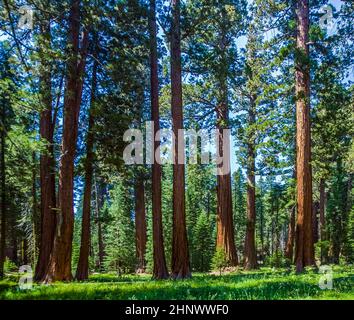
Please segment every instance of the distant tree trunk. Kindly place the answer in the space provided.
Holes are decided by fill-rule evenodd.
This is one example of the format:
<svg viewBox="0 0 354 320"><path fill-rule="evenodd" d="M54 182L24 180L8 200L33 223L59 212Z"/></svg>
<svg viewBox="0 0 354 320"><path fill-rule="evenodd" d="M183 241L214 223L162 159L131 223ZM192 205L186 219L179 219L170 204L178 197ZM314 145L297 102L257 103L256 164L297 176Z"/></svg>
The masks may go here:
<svg viewBox="0 0 354 320"><path fill-rule="evenodd" d="M102 231L102 223L100 215L100 211L102 206L103 200L100 199L98 190L97 181L95 177L94 181L95 187L95 207L97 226L98 247L98 258L99 268L101 271L103 267L104 257L104 247Z"/></svg>
<svg viewBox="0 0 354 320"><path fill-rule="evenodd" d="M297 272L303 271L304 267L314 265L314 250L312 230L312 190L311 155L310 109L310 78L308 37L309 29L309 4L308 0L298 0L296 9L297 21L297 48L295 76L296 80L295 91L296 89L296 137L297 153L296 164L297 186L297 216L296 239L296 251L295 255L296 267Z"/></svg>
<svg viewBox="0 0 354 320"><path fill-rule="evenodd" d="M260 199L259 217L260 229L260 233L261 251L261 257L260 257L263 264L263 262L265 254L264 236L264 215L262 199L262 189L260 193L261 194Z"/></svg>
<svg viewBox="0 0 354 320"><path fill-rule="evenodd" d="M66 91L64 101L64 116L63 131L59 177L59 211L57 217L57 222L53 249L50 260L45 279L46 282L59 281L68 281L72 280L71 267L72 244L74 219L73 204L74 161L76 150L76 146L78 130L78 120L81 101L83 81L82 77L84 73L88 43L88 32L85 30L83 34L81 53L79 47L80 17L80 1L76 0L72 0L71 5L69 21L69 38L70 52L68 60L67 70Z"/></svg>
<svg viewBox="0 0 354 320"><path fill-rule="evenodd" d="M53 140L54 124L52 118L52 105L51 82L51 68L50 64L45 56L45 52L44 48L49 48L51 39L50 32L50 22L41 24L41 34L42 40L40 44L41 73L40 78L40 94L43 110L40 115L40 137L47 143L47 147L40 157L40 187L41 205L40 209L41 215L41 225L39 253L38 259L35 271L35 280L40 281L44 279L45 274L49 261L53 245L55 232L56 214L55 210L56 204L55 177Z"/></svg>
<svg viewBox="0 0 354 320"><path fill-rule="evenodd" d="M186 278L191 276L186 226L185 203L185 176L184 153L184 137L178 131L183 128L183 114L181 60L180 33L180 0L172 0L172 14L171 37L171 98L172 120L173 132L175 136L174 147L173 182L173 231L172 254L172 264L171 277L175 279Z"/></svg>
<svg viewBox="0 0 354 320"><path fill-rule="evenodd" d="M321 178L320 181L320 195L319 204L320 224L320 236L321 242L325 241L327 240L326 229L325 209L326 203L326 190L325 192L326 184L325 179ZM321 262L323 263L327 263L328 261L328 250L323 247L323 243L322 242L321 251Z"/></svg>
<svg viewBox="0 0 354 320"><path fill-rule="evenodd" d="M319 204L318 202L314 202L313 205L312 217L313 241L315 245L317 243L319 239L318 232L318 217L317 215L319 211Z"/></svg>
<svg viewBox="0 0 354 320"><path fill-rule="evenodd" d="M291 210L290 217L290 219L288 227L288 234L286 247L285 252L285 257L291 261L292 263L293 261L293 257L295 234L295 226L296 216L295 218L296 212L296 208L294 205Z"/></svg>
<svg viewBox="0 0 354 320"><path fill-rule="evenodd" d="M104 188L99 186L97 180L95 173L93 176L94 191L95 197L95 223L97 224L97 228L98 250L98 259L96 263L96 267L100 270L104 269L103 268L104 258L104 249L103 234L102 227L101 210L104 200L103 192Z"/></svg>
<svg viewBox="0 0 354 320"><path fill-rule="evenodd" d="M247 219L246 234L245 245L244 266L245 270L251 270L257 268L257 258L255 240L256 211L255 169L255 136L254 129L252 129L249 137L248 138L248 142L247 149L248 147L247 160ZM255 101L256 97L252 96L250 103L249 114L249 125L253 127L256 121L255 108Z"/></svg>
<svg viewBox="0 0 354 320"><path fill-rule="evenodd" d="M11 239L11 246L9 252L8 258L15 264L17 265L19 264L18 251L18 234L16 226L17 217L16 215L14 216L7 216L6 227L6 233L11 236L10 241ZM7 196L10 200L11 198L11 193ZM11 229L11 233L10 235L10 231Z"/></svg>
<svg viewBox="0 0 354 320"><path fill-rule="evenodd" d="M139 175L136 180L135 193L135 217L136 239L136 253L138 265L137 266L137 273L141 273L145 272L145 257L147 238L146 219L145 196L144 180L142 175Z"/></svg>
<svg viewBox="0 0 354 320"><path fill-rule="evenodd" d="M1 102L2 104L1 116L0 139L1 146L0 159L0 166L1 200L1 209L0 244L0 277L1 279L4 275L5 248L6 241L5 243L6 231L6 205L7 201L6 196L6 179L5 166L6 168L5 161L5 118L6 120L5 111L5 103L3 98Z"/></svg>
<svg viewBox="0 0 354 320"><path fill-rule="evenodd" d="M32 228L33 240L32 244L33 256L32 254L33 259L32 264L36 263L36 261L38 250L38 240L40 236L40 226L38 212L37 190L37 181L36 158L36 154L34 151L32 155L32 159L34 166L32 176L32 202L33 200L32 209Z"/></svg>
<svg viewBox="0 0 354 320"><path fill-rule="evenodd" d="M334 176L335 180L332 184L331 196L332 200L331 227L331 262L335 264L339 264L340 260L340 256L343 246L343 241L345 238L345 232L344 225L345 221L346 197L346 189L347 185L344 181L344 176L342 158L338 157L336 161L336 168Z"/></svg>
<svg viewBox="0 0 354 320"><path fill-rule="evenodd" d="M91 237L91 204L92 188L93 166L94 154L93 150L94 142L94 132L93 134L94 120L93 109L95 101L97 84L97 73L98 63L96 59L98 53L94 53L95 59L93 65L92 75L91 98L89 114L88 129L86 140L86 149L85 172L85 182L83 203L82 220L81 239L80 254L76 274L76 280L84 280L88 279L89 271L89 257Z"/></svg>
<svg viewBox="0 0 354 320"><path fill-rule="evenodd" d="M23 265L27 265L28 263L28 242L26 238L25 237L22 241L22 248L21 253L22 253L21 257L21 261Z"/></svg>
<svg viewBox="0 0 354 320"><path fill-rule="evenodd" d="M157 163L154 154L154 161L152 167L152 204L153 226L153 278L158 279L164 279L168 278L168 273L165 256L163 234L162 220L161 189L161 167L159 163ZM158 72L157 36L156 13L156 0L150 0L149 28L150 32L150 61L151 73L150 77L151 83L151 116L154 123L154 138L156 133L160 129L159 116L159 97L158 93L159 89ZM160 143L153 138L154 151L158 148Z"/></svg>

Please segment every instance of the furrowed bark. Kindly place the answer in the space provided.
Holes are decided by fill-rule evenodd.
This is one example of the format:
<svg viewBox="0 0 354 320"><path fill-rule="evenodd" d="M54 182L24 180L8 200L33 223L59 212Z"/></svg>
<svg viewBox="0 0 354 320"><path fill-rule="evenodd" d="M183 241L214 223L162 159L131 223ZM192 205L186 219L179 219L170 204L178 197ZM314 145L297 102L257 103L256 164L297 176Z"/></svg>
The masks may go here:
<svg viewBox="0 0 354 320"><path fill-rule="evenodd" d="M86 147L85 172L85 181L83 205L82 220L82 224L80 254L76 274L76 280L84 280L88 279L89 271L89 258L91 235L91 207L92 187L93 169L94 153L93 149L94 143L94 132L93 134L94 120L93 109L95 101L97 84L97 72L98 64L96 59L95 59L93 64L92 77L91 96L88 129L86 140ZM94 54L95 58L98 54Z"/></svg>
<svg viewBox="0 0 354 320"><path fill-rule="evenodd" d="M145 264L146 266L145 258L147 239L146 219L145 196L145 192L144 181L143 176L139 175L137 178L135 189L135 217L136 239L136 253L138 265L137 263L137 273L141 273L145 272Z"/></svg>
<svg viewBox="0 0 354 320"><path fill-rule="evenodd" d="M296 210L295 206L291 209L290 218L290 219L288 227L288 237L285 252L285 257L291 261L292 262L293 262L294 250L295 230L295 222L296 218L295 216Z"/></svg>
<svg viewBox="0 0 354 320"><path fill-rule="evenodd" d="M40 44L41 48L40 52L41 56L40 96L43 109L40 115L40 136L47 144L47 148L40 156L40 173L41 223L40 246L38 260L35 271L35 281L42 281L44 277L49 262L54 240L56 219L56 201L55 178L55 166L53 142L54 124L52 118L52 105L51 82L51 65L45 57L45 53L43 48L49 48L51 39L50 32L50 21L41 25L41 35L43 40Z"/></svg>
<svg viewBox="0 0 354 320"><path fill-rule="evenodd" d="M59 209L57 217L56 229L53 248L45 278L45 282L62 281L72 281L71 266L72 245L74 220L73 203L74 158L75 158L78 129L78 120L82 93L83 79L82 79L85 66L88 43L88 32L84 31L82 40L81 53L79 46L80 18L80 1L72 0L69 21L69 38L70 50L67 68L66 91L64 101L64 118L59 177ZM79 53L81 57L79 60Z"/></svg>
<svg viewBox="0 0 354 320"><path fill-rule="evenodd" d="M158 279L164 279L168 278L168 273L165 256L163 235L162 218L161 191L161 166L158 162L157 164L154 153L154 159L152 167L152 204L153 226L153 278ZM150 63L151 73L150 77L151 85L151 115L154 126L154 136L160 130L159 115L159 95L158 66L157 39L156 8L156 0L150 0L149 28L150 34ZM159 147L160 142L153 139L154 151Z"/></svg>
<svg viewBox="0 0 354 320"><path fill-rule="evenodd" d="M297 23L297 52L295 73L296 107L296 142L297 150L296 165L297 187L297 215L295 260L297 272L302 272L305 266L312 266L315 264L314 257L314 250L312 230L312 189L311 154L310 110L310 77L308 37L309 29L309 4L308 0L298 0L296 9Z"/></svg>
<svg viewBox="0 0 354 320"><path fill-rule="evenodd" d="M181 39L180 30L180 0L172 0L172 15L171 38L171 96L172 124L174 136L175 136L174 147L173 182L173 232L171 278L178 279L187 278L191 276L187 235L186 226L185 203L185 176L184 153L184 137L179 133L179 129L183 129L183 114L181 60L181 48L180 43Z"/></svg>
<svg viewBox="0 0 354 320"><path fill-rule="evenodd" d="M216 248L224 250L229 266L236 266L238 263L234 235L234 230L232 208L232 195L231 184L230 161L230 138L226 135L224 135L223 129L227 129L229 120L228 113L228 107L227 70L225 67L227 63L225 55L221 53L222 69L219 80L219 86L220 96L218 105L216 109L217 117L217 121L216 126L219 133L219 139L218 150L219 156L223 159L223 163L218 164L217 189L217 231ZM226 40L225 38L226 30L222 30L220 37L221 49L223 53L226 48ZM224 11L222 11L222 19L226 19L226 15ZM225 146L228 150L223 150Z"/></svg>
<svg viewBox="0 0 354 320"><path fill-rule="evenodd" d="M249 137L247 146L248 150L247 169L247 221L246 232L245 249L244 266L245 270L251 270L257 268L257 259L255 239L256 212L256 208L255 169L255 134L252 129ZM253 127L256 121L255 108L255 96L252 96L250 101L249 118L249 125Z"/></svg>

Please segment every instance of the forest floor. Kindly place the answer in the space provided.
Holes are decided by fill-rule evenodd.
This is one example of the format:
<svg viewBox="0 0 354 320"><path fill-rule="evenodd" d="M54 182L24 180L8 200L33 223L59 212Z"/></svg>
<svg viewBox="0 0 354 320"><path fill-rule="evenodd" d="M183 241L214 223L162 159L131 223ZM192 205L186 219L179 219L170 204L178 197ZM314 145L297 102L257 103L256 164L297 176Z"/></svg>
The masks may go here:
<svg viewBox="0 0 354 320"><path fill-rule="evenodd" d="M4 280L0 281L0 299L38 299L42 300L53 299L64 299L85 300L89 299L130 300L161 299L171 300L175 299L198 300L204 299L209 300L232 300L257 299L268 300L291 299L337 299L354 300L354 266L339 267L333 266L333 288L322 290L319 285L321 274L315 271L309 271L298 276L292 270L263 268L253 272L238 271L222 275L195 273L191 279L180 281L169 280L165 281L152 281L150 275L136 275L118 276L114 274L97 274L91 275L89 280L85 282L57 283L50 285L34 284L32 289L20 290L18 284L19 275L9 274Z"/></svg>

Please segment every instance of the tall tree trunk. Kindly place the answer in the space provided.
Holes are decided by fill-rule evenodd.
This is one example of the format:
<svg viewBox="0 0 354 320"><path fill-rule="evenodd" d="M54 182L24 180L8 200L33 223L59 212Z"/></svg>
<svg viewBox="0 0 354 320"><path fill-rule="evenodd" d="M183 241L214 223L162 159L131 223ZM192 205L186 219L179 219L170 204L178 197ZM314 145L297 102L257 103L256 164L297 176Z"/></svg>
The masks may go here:
<svg viewBox="0 0 354 320"><path fill-rule="evenodd" d="M64 101L64 119L59 178L59 211L57 217L56 229L53 249L50 260L45 279L46 282L59 281L68 281L72 280L71 267L72 246L74 218L73 205L74 159L75 158L78 129L78 120L81 101L83 81L82 77L84 72L85 66L88 43L88 32L84 30L82 42L81 53L79 47L80 17L80 1L76 0L72 0L69 21L69 55L67 69L66 91Z"/></svg>
<svg viewBox="0 0 354 320"><path fill-rule="evenodd" d="M290 217L290 219L288 227L288 233L287 242L285 250L285 257L291 261L292 263L293 261L293 257L295 234L295 224L296 218L295 216L296 212L296 208L294 205L291 210Z"/></svg>
<svg viewBox="0 0 354 320"><path fill-rule="evenodd" d="M175 139L174 144L173 184L173 232L171 277L175 279L186 278L191 276L186 226L185 203L185 176L184 153L184 138L178 130L183 129L183 114L181 61L180 32L180 0L172 0L172 14L171 37L171 99L172 119L173 131Z"/></svg>
<svg viewBox="0 0 354 320"><path fill-rule="evenodd" d="M42 22L41 29L40 55L41 63L40 92L41 102L43 109L40 115L40 137L47 143L47 147L40 157L40 189L41 205L40 209L41 215L41 228L39 254L35 272L35 280L39 281L43 280L49 262L54 240L56 219L55 214L56 201L55 180L54 155L53 142L54 124L52 118L51 69L50 63L46 57L45 48L50 48L50 43L51 39L50 32L50 21L46 23Z"/></svg>
<svg viewBox="0 0 354 320"><path fill-rule="evenodd" d="M323 241L327 241L326 228L325 210L326 202L326 193L325 189L326 187L326 183L324 178L321 178L320 181L320 187L319 185L320 191L319 207L320 219L320 238L322 243L321 248L321 263L327 263L328 259L328 251L327 249L323 247Z"/></svg>
<svg viewBox="0 0 354 320"><path fill-rule="evenodd" d="M0 160L0 172L1 194L1 215L0 238L0 277L1 279L4 275L5 247L6 233L6 185L5 161L5 118L6 120L5 111L5 103L4 99L1 99L2 106L1 115L0 140L1 145Z"/></svg>
<svg viewBox="0 0 354 320"><path fill-rule="evenodd" d="M103 266L104 258L104 247L102 231L102 223L100 215L101 205L103 203L103 199L100 199L98 188L97 180L95 176L94 180L95 190L95 212L97 224L97 228L98 246L98 264L99 270L102 270Z"/></svg>
<svg viewBox="0 0 354 320"><path fill-rule="evenodd" d="M219 137L218 152L219 156L224 160L223 163L218 164L217 187L217 232L216 247L224 251L229 265L234 266L238 265L238 259L236 251L233 222L232 205L231 175L230 170L230 137L223 133L223 129L227 129L229 120L228 113L228 100L227 77L228 79L227 60L224 53L226 49L226 41L225 37L226 31L224 27L225 23L223 23L221 32L220 33L220 41L221 59L222 63L219 78L219 89L220 95L218 105L216 109L217 117L217 121L216 126L218 130ZM226 13L223 8L222 13L222 19L226 20ZM229 148L225 151L224 147Z"/></svg>
<svg viewBox="0 0 354 320"><path fill-rule="evenodd" d="M295 259L297 273L303 271L304 267L314 265L314 250L312 230L312 175L310 162L311 160L311 143L310 120L310 77L309 54L308 40L309 26L309 4L308 0L298 0L296 9L297 21L297 44L295 77L296 82L295 86L296 94L296 138L297 152L296 165L297 187L297 216L296 239L296 248Z"/></svg>
<svg viewBox="0 0 354 320"><path fill-rule="evenodd" d="M93 65L92 76L91 97L89 114L88 129L86 140L86 147L85 174L85 182L83 204L82 218L81 239L80 254L76 274L76 280L84 280L88 279L89 269L89 258L91 235L91 204L92 188L93 166L94 154L93 150L94 142L94 135L93 131L94 123L94 119L93 110L95 101L97 84L97 72L98 64L96 59L97 55L97 51L94 55L95 59Z"/></svg>
<svg viewBox="0 0 354 320"><path fill-rule="evenodd" d="M32 249L33 251L31 264L37 263L36 262L36 261L38 250L38 240L40 236L40 230L39 225L40 227L38 211L37 190L37 181L36 158L36 154L34 151L32 154L32 159L34 166L32 176L32 202L33 200L32 209L32 230L33 238L32 236L33 242L31 243Z"/></svg>
<svg viewBox="0 0 354 320"><path fill-rule="evenodd" d="M262 263L263 263L265 255L264 235L264 216L263 203L262 194L263 196L263 192L261 189L260 196L260 202L259 215L260 229L260 233L261 251L261 258L260 256Z"/></svg>
<svg viewBox="0 0 354 320"><path fill-rule="evenodd" d="M163 235L162 218L161 191L161 165L155 160L155 153L152 168L152 204L153 226L153 278L158 279L163 279L168 278L168 273L165 256ZM149 28L150 32L150 63L151 73L150 77L151 83L151 114L154 125L154 136L160 130L159 107L159 98L158 93L159 89L158 72L157 34L156 13L156 0L150 0ZM154 151L159 147L160 143L153 138Z"/></svg>
<svg viewBox="0 0 354 320"><path fill-rule="evenodd" d="M244 266L245 270L249 270L257 268L257 258L255 240L256 211L255 169L255 133L253 127L248 138L248 142L247 149L248 147L247 160L247 221L246 232L245 247ZM252 96L250 103L249 114L249 124L252 128L256 122L255 107L255 101L256 97Z"/></svg>
<svg viewBox="0 0 354 320"><path fill-rule="evenodd" d="M220 172L217 177L217 238L216 247L224 250L229 265L234 266L238 264L238 259L234 239L234 232L232 212L231 176L230 173ZM225 151L223 146L226 139L230 139L223 133L221 124L227 119L227 114L225 104L218 105L218 118L219 140L219 156L224 157L224 163L219 166L219 168L229 166L225 162L230 162L228 155L225 159L225 153L229 155L229 151ZM229 143L225 144L229 146Z"/></svg>
<svg viewBox="0 0 354 320"><path fill-rule="evenodd" d="M147 238L146 219L145 196L144 180L142 175L139 174L136 181L135 192L135 217L136 239L136 254L138 263L137 268L137 273L141 273L145 272L145 257Z"/></svg>

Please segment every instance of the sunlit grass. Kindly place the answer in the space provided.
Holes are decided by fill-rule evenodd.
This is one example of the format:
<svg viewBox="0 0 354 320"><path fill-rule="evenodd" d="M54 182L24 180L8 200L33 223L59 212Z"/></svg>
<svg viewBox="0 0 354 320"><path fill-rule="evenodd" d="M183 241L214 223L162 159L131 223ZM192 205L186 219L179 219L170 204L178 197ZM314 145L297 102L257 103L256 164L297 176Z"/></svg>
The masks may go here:
<svg viewBox="0 0 354 320"><path fill-rule="evenodd" d="M128 275L120 277L114 274L93 274L87 282L56 283L52 285L43 285L35 284L32 290L22 290L18 288L16 275L9 277L0 282L0 299L104 299L115 300L119 299L132 300L159 299L182 299L195 300L204 299L209 300L218 299L225 300L260 299L264 300L281 299L354 299L354 271L352 267L333 267L333 290L322 290L318 284L321 274L311 271L297 276L293 271L282 269L261 269L254 272L246 272L240 271L220 276L195 273L192 279L180 281L169 280L165 281L152 281L150 275Z"/></svg>

